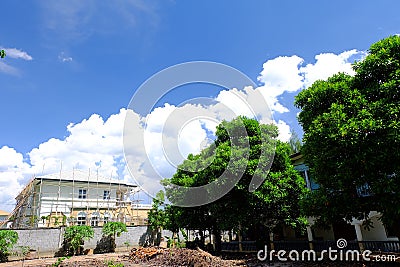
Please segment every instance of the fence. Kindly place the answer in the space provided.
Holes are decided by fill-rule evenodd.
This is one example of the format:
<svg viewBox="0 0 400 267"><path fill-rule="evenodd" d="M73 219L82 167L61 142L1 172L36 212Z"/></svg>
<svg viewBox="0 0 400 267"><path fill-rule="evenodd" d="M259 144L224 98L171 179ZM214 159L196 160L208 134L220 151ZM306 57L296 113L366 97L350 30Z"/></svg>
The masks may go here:
<svg viewBox="0 0 400 267"><path fill-rule="evenodd" d="M233 241L229 242L222 242L221 245L221 250L224 251L239 251L239 242L237 241ZM243 241L241 242L242 246L242 250L245 251L249 252L253 252L257 251L256 241Z"/></svg>
<svg viewBox="0 0 400 267"><path fill-rule="evenodd" d="M375 252L391 252L400 253L400 241L361 241L360 244L365 250L369 250Z"/></svg>
<svg viewBox="0 0 400 267"><path fill-rule="evenodd" d="M295 250L299 252L312 249L317 252L320 252L324 250L333 249L337 249L337 241L332 240L322 241L315 241L315 240L311 242L302 240L295 240L293 241L285 240L283 241L273 241L272 243L275 251L283 250L288 251ZM342 249L345 250L355 250L359 251L364 250L369 250L373 252L385 252L400 253L400 241L348 241L347 246ZM264 248L262 247L257 247L256 241L242 241L242 251L247 252L252 252L257 251ZM225 242L221 243L222 251L239 251L239 241L233 241L231 242ZM268 244L270 248L271 244Z"/></svg>

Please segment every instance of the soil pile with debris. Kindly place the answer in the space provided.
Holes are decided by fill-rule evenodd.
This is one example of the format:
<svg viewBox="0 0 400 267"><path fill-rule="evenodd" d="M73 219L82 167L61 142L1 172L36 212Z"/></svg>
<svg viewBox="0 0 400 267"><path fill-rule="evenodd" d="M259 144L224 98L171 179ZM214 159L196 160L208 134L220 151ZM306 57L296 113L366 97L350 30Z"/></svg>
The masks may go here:
<svg viewBox="0 0 400 267"><path fill-rule="evenodd" d="M246 266L245 262L241 260L234 261L230 260L224 260L200 249L193 250L189 249L181 248L170 248L168 249L152 247L132 249L129 256L130 260L136 263L143 263L150 266L182 266L205 267L215 267L219 266L223 267L238 266Z"/></svg>

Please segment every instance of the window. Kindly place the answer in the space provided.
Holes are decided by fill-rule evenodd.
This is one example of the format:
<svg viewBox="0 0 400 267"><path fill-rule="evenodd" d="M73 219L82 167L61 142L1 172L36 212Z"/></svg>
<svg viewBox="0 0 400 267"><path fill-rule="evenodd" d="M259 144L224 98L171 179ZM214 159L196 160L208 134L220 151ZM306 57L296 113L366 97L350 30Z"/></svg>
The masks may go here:
<svg viewBox="0 0 400 267"><path fill-rule="evenodd" d="M79 212L77 218L77 225L86 225L86 213L84 212Z"/></svg>
<svg viewBox="0 0 400 267"><path fill-rule="evenodd" d="M87 190L85 189L79 189L78 196L79 199L86 199L87 197Z"/></svg>
<svg viewBox="0 0 400 267"><path fill-rule="evenodd" d="M294 169L298 171L299 173L303 178L306 184L307 188L312 190L316 190L320 188L319 184L316 183L312 177L308 166L304 164L302 164L294 166Z"/></svg>
<svg viewBox="0 0 400 267"><path fill-rule="evenodd" d="M373 195L373 194L368 183L363 184L362 186L358 186L357 189L357 193L359 197L367 197Z"/></svg>
<svg viewBox="0 0 400 267"><path fill-rule="evenodd" d="M105 224L110 221L111 221L110 218L111 220L111 216L107 211L104 215L104 224Z"/></svg>
<svg viewBox="0 0 400 267"><path fill-rule="evenodd" d="M122 201L122 196L123 196L121 191L117 191L116 194L116 198L117 202Z"/></svg>
<svg viewBox="0 0 400 267"><path fill-rule="evenodd" d="M110 199L110 191L108 190L104 190L103 197L104 200Z"/></svg>
<svg viewBox="0 0 400 267"><path fill-rule="evenodd" d="M94 226L98 226L100 214L97 212L93 213L91 216L91 220L90 220L92 228Z"/></svg>

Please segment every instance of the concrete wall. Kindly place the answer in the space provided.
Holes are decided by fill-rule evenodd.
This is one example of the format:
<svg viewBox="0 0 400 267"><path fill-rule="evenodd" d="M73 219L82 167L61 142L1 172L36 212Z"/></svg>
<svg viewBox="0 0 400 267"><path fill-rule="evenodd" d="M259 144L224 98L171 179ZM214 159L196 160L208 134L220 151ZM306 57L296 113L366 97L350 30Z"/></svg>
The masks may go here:
<svg viewBox="0 0 400 267"><path fill-rule="evenodd" d="M386 231L381 221L379 221L377 216L371 218L373 228L372 228L369 230L363 228L365 227L361 226L361 231L363 236L363 240L366 241L385 241L388 239L386 233Z"/></svg>
<svg viewBox="0 0 400 267"><path fill-rule="evenodd" d="M63 235L65 228L61 227L62 228L52 228L30 229L15 229L19 237L17 244L14 246L14 250L18 252L18 246L28 246L32 249L38 251L42 255L54 254L62 245L63 239ZM125 242L129 242L130 247L142 245L145 239L147 231L147 226L128 226L127 228L128 232L122 233L121 236L116 238L116 242L117 248L126 248ZM95 248L102 235L102 227L94 227L94 238L85 241L84 248ZM163 231L162 236L172 236L172 234L168 231Z"/></svg>
<svg viewBox="0 0 400 267"><path fill-rule="evenodd" d="M42 252L55 252L59 246L60 242L62 243L63 239L61 229L59 228L44 228L40 229L31 230L33 229L21 230L15 230L18 234L18 242L14 247L14 251L19 246L28 246L32 249Z"/></svg>

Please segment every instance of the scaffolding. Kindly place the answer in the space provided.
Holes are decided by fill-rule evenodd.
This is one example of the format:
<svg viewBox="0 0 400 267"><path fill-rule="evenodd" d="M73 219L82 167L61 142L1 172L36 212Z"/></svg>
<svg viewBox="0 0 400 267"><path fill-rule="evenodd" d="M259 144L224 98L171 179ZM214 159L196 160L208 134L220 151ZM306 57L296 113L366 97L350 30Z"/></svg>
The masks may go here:
<svg viewBox="0 0 400 267"><path fill-rule="evenodd" d="M83 171L73 169L71 173L63 172L61 168L56 180L54 175L50 180L49 176L34 176L16 198L16 206L5 221L0 224L1 229L10 225L6 222L12 222L11 228L20 228L57 227L65 225L84 224L95 226L101 226L101 224L111 220L124 222L128 225L133 225L133 221L139 221L135 212L133 205L135 197L140 191L136 185L129 184L113 178L111 173L110 179L100 181L98 170L95 177L86 172L87 178L86 182L76 178L77 172L82 176ZM78 220L78 215L85 213L85 220Z"/></svg>

